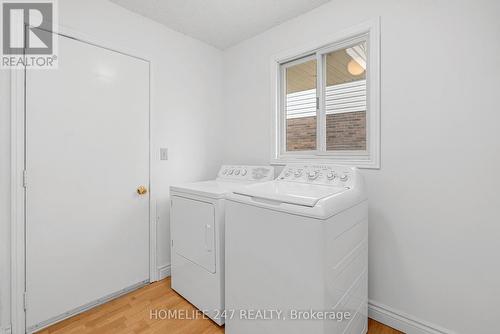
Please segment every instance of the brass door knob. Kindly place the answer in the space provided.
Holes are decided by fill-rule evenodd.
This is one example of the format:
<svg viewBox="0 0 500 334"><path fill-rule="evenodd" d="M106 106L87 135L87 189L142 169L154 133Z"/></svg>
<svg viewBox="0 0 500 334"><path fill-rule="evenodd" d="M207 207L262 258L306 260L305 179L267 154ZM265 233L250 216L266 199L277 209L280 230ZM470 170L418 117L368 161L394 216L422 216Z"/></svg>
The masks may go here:
<svg viewBox="0 0 500 334"><path fill-rule="evenodd" d="M143 195L147 193L147 191L148 191L146 187L141 185L141 187L140 185L137 189L137 193L140 195Z"/></svg>

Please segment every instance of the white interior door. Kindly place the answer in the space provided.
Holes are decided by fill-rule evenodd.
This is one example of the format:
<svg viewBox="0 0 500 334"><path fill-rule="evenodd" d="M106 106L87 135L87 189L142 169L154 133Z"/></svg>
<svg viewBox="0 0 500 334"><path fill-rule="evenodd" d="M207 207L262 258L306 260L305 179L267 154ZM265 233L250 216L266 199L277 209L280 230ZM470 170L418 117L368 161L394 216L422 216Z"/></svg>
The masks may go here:
<svg viewBox="0 0 500 334"><path fill-rule="evenodd" d="M141 184L149 188L149 65L146 61L76 40L59 36L59 68L52 70L26 70L26 163L27 177L26 200L26 254L27 326L28 330L55 320L101 298L149 279L149 193L140 196L136 190Z"/></svg>

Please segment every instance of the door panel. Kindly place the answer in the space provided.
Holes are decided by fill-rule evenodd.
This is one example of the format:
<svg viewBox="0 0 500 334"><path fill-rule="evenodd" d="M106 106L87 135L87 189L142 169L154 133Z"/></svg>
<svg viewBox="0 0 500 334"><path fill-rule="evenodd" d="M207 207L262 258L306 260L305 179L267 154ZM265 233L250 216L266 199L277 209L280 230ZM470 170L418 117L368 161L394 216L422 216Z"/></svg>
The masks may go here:
<svg viewBox="0 0 500 334"><path fill-rule="evenodd" d="M176 196L172 196L172 236L174 243L174 251L185 258L201 266L210 272L215 273L215 210L213 204L186 198Z"/></svg>
<svg viewBox="0 0 500 334"><path fill-rule="evenodd" d="M142 60L72 39L59 36L59 68L54 70L26 70L26 168L29 181L26 191L26 283L28 296L27 327L31 327L110 294L149 279L149 193L141 196L135 191L139 185L149 186L149 64Z"/></svg>

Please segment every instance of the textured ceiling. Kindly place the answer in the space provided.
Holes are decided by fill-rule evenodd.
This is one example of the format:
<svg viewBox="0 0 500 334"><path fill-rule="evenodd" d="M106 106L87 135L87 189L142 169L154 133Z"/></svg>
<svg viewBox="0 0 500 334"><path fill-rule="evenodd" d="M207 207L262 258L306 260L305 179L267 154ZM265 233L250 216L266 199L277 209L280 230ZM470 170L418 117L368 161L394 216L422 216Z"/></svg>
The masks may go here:
<svg viewBox="0 0 500 334"><path fill-rule="evenodd" d="M296 16L311 10L329 1L330 0L111 0L112 2L161 23L170 28L210 44L220 49L225 49Z"/></svg>

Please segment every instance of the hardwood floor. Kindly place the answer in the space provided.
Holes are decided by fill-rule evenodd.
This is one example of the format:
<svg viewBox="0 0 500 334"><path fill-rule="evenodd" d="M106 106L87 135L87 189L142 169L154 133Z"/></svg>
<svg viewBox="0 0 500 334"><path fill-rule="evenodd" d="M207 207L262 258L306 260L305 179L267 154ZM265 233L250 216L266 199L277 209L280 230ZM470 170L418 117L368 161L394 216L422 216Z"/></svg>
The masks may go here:
<svg viewBox="0 0 500 334"><path fill-rule="evenodd" d="M224 329L210 320L192 316L198 311L192 305L170 288L170 278L149 285L102 305L56 324L38 332L42 334L81 333L117 333L134 334L139 333L202 334L224 333ZM370 319L368 334L396 334L402 333ZM167 314L163 311L168 309L186 313L178 313L178 318L186 315L196 319L185 320L166 318ZM151 313L158 310L156 319L151 319Z"/></svg>

